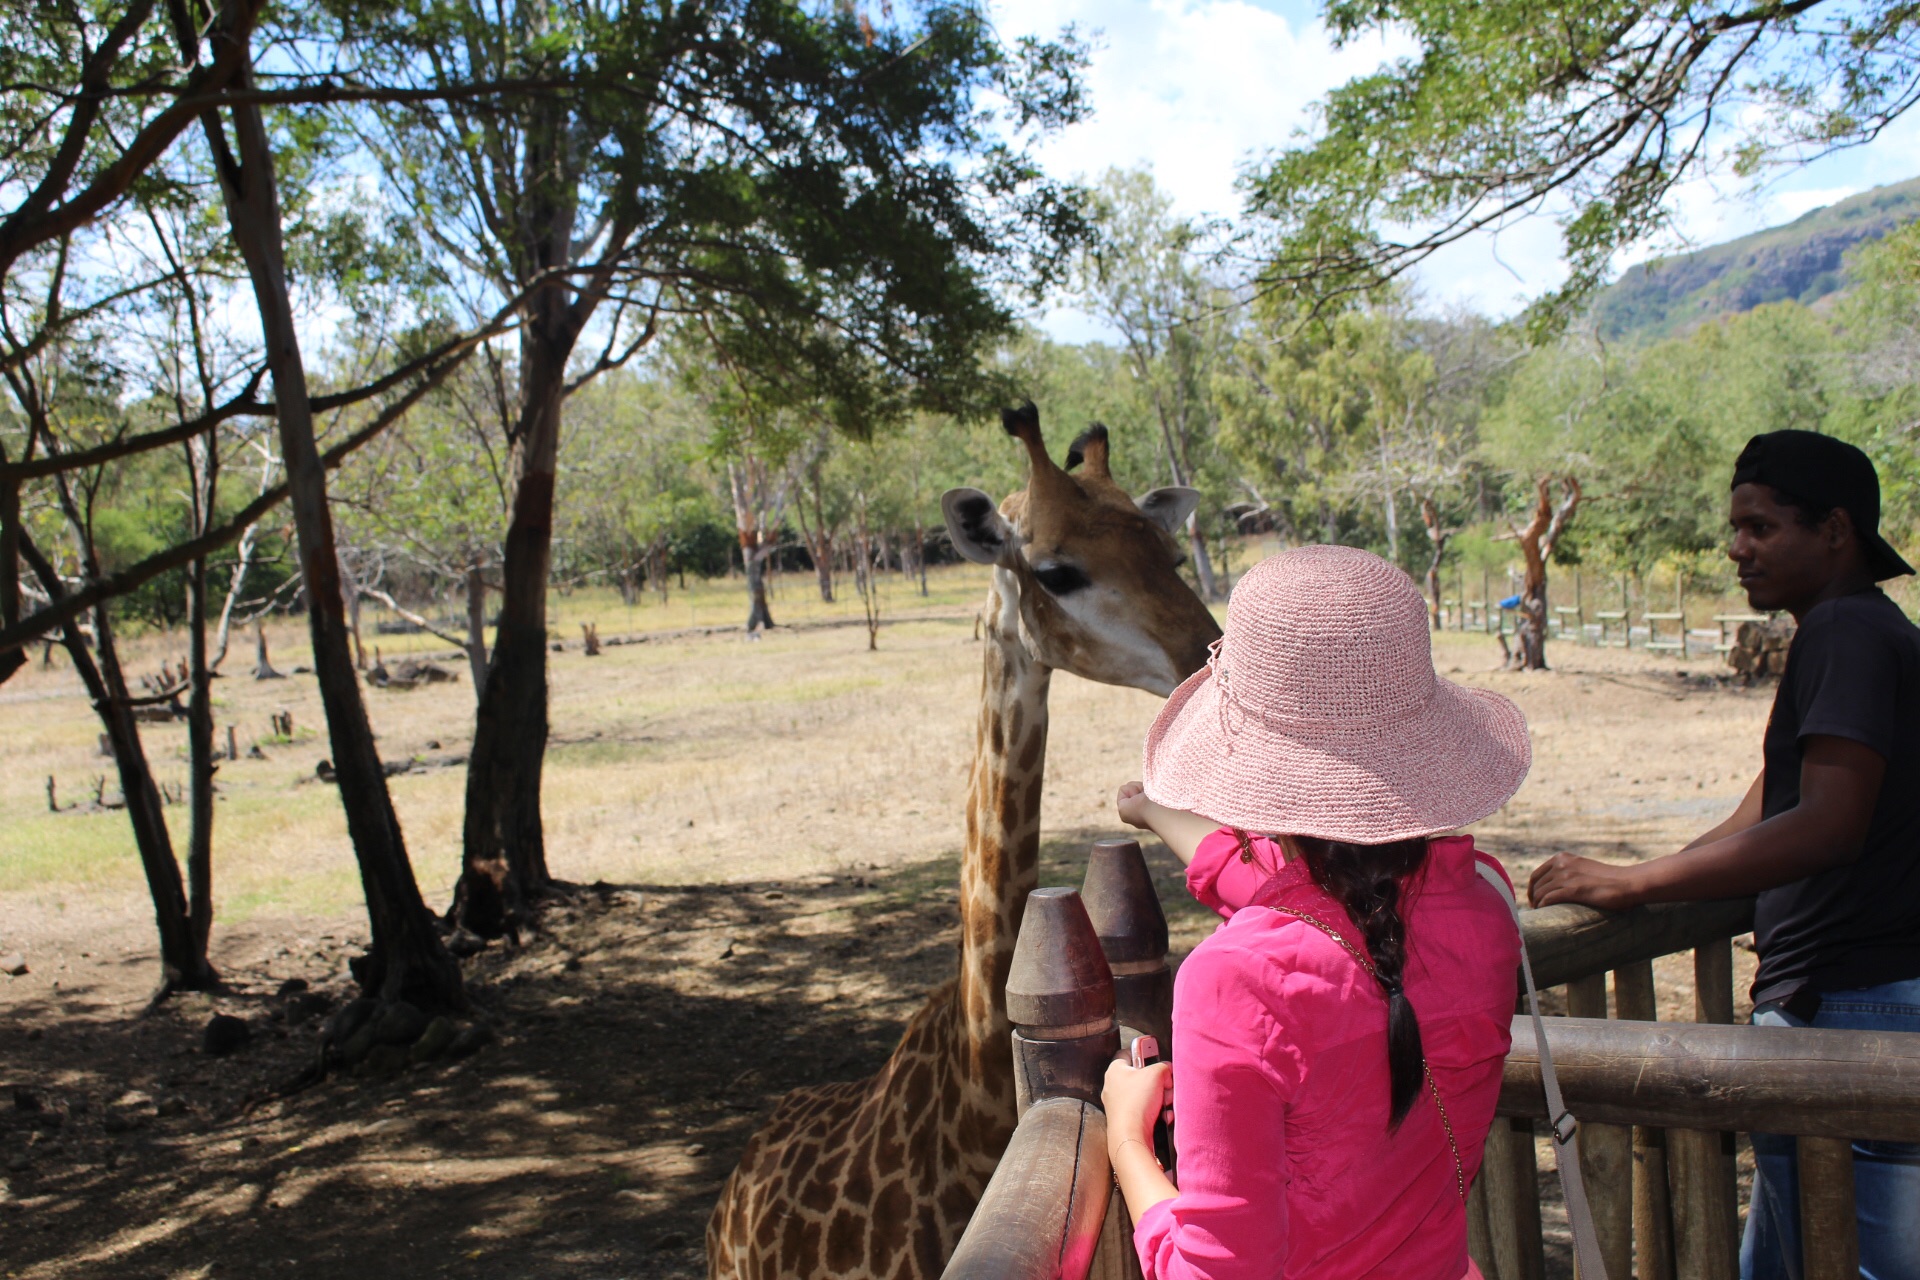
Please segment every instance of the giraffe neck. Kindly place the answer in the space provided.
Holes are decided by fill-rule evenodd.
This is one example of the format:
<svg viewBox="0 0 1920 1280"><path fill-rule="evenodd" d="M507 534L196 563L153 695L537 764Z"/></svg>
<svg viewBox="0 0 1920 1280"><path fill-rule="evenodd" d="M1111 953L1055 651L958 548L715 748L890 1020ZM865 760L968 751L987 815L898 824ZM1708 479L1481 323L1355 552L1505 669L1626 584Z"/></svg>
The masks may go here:
<svg viewBox="0 0 1920 1280"><path fill-rule="evenodd" d="M1022 643L1016 584L1006 571L997 569L987 602L981 708L969 791L966 838L961 870L961 947L958 998L972 1078L1006 1082L1006 1103L1011 1107L1010 1028L1005 1007L1005 987L1022 912L1029 892L1036 887L1051 668L1036 660Z"/></svg>

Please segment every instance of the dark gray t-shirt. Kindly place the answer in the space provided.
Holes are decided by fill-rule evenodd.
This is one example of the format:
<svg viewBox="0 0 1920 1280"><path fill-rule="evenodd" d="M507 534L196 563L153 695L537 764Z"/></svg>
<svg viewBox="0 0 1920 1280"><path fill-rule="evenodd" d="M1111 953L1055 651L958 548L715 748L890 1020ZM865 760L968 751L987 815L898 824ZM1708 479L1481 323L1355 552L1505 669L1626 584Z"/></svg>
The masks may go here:
<svg viewBox="0 0 1920 1280"><path fill-rule="evenodd" d="M1764 740L1764 817L1772 817L1799 804L1803 742L1811 734L1840 737L1864 744L1886 759L1886 771L1864 846L1857 861L1757 895L1755 938L1760 961L1753 988L1755 1003L1783 998L1806 986L1816 991L1846 990L1920 977L1920 631L1876 588L1819 604L1804 617L1792 644Z"/></svg>

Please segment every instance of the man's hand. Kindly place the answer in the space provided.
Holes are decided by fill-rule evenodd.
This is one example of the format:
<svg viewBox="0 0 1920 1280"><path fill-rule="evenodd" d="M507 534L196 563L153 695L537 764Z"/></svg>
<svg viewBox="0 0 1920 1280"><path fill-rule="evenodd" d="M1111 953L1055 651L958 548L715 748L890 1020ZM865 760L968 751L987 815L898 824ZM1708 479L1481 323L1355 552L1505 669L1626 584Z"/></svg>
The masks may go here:
<svg viewBox="0 0 1920 1280"><path fill-rule="evenodd" d="M1605 910L1622 910L1638 905L1643 901L1637 868L1613 865L1568 853L1558 853L1537 867L1529 879L1529 897L1532 907L1542 907L1565 903L1582 904Z"/></svg>

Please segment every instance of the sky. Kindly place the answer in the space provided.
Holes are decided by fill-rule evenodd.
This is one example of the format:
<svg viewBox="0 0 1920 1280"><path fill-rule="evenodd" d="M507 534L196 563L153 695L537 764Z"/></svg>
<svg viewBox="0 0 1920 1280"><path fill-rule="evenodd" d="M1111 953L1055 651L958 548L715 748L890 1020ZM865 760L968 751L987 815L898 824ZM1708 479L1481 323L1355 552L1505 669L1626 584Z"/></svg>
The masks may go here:
<svg viewBox="0 0 1920 1280"><path fill-rule="evenodd" d="M1181 215L1232 217L1240 206L1233 180L1248 159L1291 144L1312 121L1311 106L1335 86L1413 48L1410 41L1386 39L1334 50L1311 0L998 0L994 18L1003 38L1053 34L1069 22L1098 39L1089 76L1093 118L1047 140L1038 153L1050 173L1062 178L1094 178L1109 167L1150 167ZM1781 223L1860 191L1920 174L1920 111L1896 123L1873 143L1778 173L1757 190L1726 175L1693 180L1675 194L1678 238L1637 246L1617 266L1665 252L1712 244ZM1562 279L1558 226L1548 217L1532 217L1438 253L1419 268L1418 287L1437 306L1464 305L1497 316L1509 315ZM1064 308L1042 317L1042 325L1058 339L1079 341L1107 336L1099 323Z"/></svg>

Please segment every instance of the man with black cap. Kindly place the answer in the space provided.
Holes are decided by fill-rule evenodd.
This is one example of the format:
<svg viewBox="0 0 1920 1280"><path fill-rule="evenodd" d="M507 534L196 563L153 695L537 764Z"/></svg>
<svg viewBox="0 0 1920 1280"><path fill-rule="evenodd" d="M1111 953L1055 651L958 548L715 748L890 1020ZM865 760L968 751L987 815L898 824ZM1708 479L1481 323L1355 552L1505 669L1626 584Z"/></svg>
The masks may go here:
<svg viewBox="0 0 1920 1280"><path fill-rule="evenodd" d="M1755 1025L1920 1031L1920 632L1875 584L1914 571L1879 534L1879 484L1872 462L1855 446L1812 432L1789 430L1753 436L1735 464L1731 500L1732 556L1752 608L1790 613L1798 625L1764 739L1762 772L1732 816L1678 853L1633 866L1616 866L1562 853L1540 865L1529 884L1535 906L1574 902L1615 910L1650 902L1756 896L1755 941L1759 962L1753 990ZM1920 1280L1920 1146L1857 1141L1854 1148L1862 1275L1873 1280ZM1798 1280L1802 1269L1794 1140L1755 1134L1756 1176L1741 1259L1742 1280Z"/></svg>

